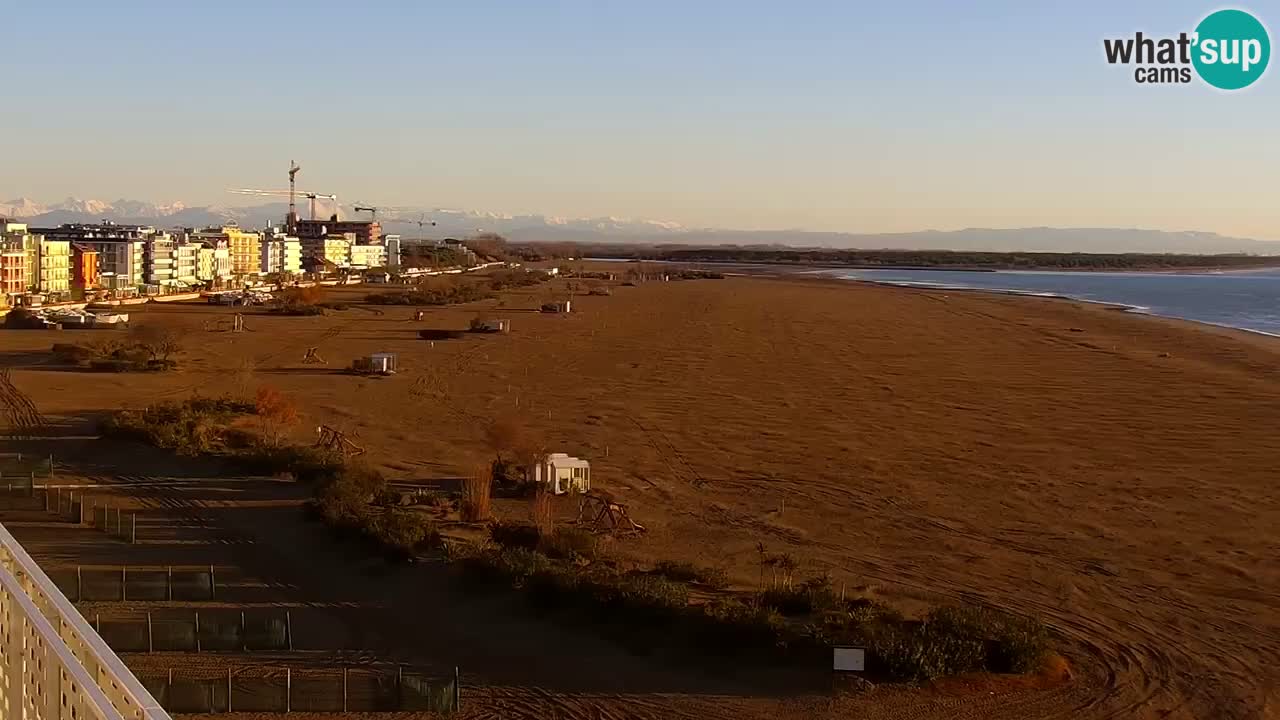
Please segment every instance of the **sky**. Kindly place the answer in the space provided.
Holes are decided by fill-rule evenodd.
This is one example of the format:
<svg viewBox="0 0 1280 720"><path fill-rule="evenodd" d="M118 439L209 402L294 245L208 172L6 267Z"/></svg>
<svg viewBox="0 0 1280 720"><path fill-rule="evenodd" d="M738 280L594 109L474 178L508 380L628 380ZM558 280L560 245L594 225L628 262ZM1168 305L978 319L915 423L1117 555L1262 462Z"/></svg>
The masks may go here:
<svg viewBox="0 0 1280 720"><path fill-rule="evenodd" d="M578 217L613 216L672 221L695 227L886 232L974 227L1141 227L1280 239L1280 143L1273 139L1280 108L1280 69L1243 92L1223 93L1202 85L1136 85L1131 69L1106 65L1102 39L1188 31L1219 5L1181 0L1043 2L1036 0L841 2L609 0L445 3L423 0L154 2L137 0L0 0L5 27L0 54L5 86L0 124L0 202L24 195L46 203L67 197L245 205L228 187L286 188L289 160L300 162L299 188L361 202ZM1280 7L1258 4L1249 8L1277 34Z"/></svg>

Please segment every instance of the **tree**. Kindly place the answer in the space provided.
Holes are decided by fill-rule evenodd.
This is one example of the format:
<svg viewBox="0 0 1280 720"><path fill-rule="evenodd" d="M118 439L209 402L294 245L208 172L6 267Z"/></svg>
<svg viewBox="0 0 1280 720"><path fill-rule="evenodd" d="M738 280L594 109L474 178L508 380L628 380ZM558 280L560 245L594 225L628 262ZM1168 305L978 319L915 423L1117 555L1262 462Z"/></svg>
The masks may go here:
<svg viewBox="0 0 1280 720"><path fill-rule="evenodd" d="M133 343L144 350L152 361L157 361L168 364L173 356L181 352L183 343L183 335L175 329L152 325L142 325L130 330L130 338Z"/></svg>
<svg viewBox="0 0 1280 720"><path fill-rule="evenodd" d="M299 412L292 399L274 387L262 386L257 389L255 401L255 410L262 428L264 439L272 446L278 446L286 429L299 421Z"/></svg>

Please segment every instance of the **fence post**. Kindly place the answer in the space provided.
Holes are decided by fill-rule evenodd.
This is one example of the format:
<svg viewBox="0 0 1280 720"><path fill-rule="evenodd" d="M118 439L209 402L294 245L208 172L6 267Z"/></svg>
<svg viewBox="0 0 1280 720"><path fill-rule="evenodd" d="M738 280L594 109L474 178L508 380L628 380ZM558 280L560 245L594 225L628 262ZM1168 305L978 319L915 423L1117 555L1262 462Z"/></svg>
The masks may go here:
<svg viewBox="0 0 1280 720"><path fill-rule="evenodd" d="M152 613L148 610L147 617L148 652L154 652L153 632Z"/></svg>
<svg viewBox="0 0 1280 720"><path fill-rule="evenodd" d="M123 536L122 527L122 512L121 508L117 507L116 510L117 525L116 536Z"/></svg>
<svg viewBox="0 0 1280 720"><path fill-rule="evenodd" d="M54 476L54 457L51 452L48 457L48 463L49 473L48 477L51 478Z"/></svg>
<svg viewBox="0 0 1280 720"><path fill-rule="evenodd" d="M122 575L121 594L121 601L127 601L127 566L122 566L121 571Z"/></svg>
<svg viewBox="0 0 1280 720"><path fill-rule="evenodd" d="M76 601L80 603L83 599L82 586L82 567L79 565L76 566Z"/></svg>
<svg viewBox="0 0 1280 720"><path fill-rule="evenodd" d="M347 712L348 704L348 669L343 666L342 675L342 709L344 713Z"/></svg>
<svg viewBox="0 0 1280 720"><path fill-rule="evenodd" d="M243 652L248 652L247 641L247 632L245 612L241 611L241 621L240 626L242 645Z"/></svg>
<svg viewBox="0 0 1280 720"><path fill-rule="evenodd" d="M197 653L201 652L200 623L198 610L194 614L195 636L195 647Z"/></svg>
<svg viewBox="0 0 1280 720"><path fill-rule="evenodd" d="M294 650L291 626L291 615L290 611L286 610L286 624L285 628L286 632L286 641L289 652Z"/></svg>
<svg viewBox="0 0 1280 720"><path fill-rule="evenodd" d="M455 666L453 693L454 712L458 712L460 709L460 672L458 666Z"/></svg>
<svg viewBox="0 0 1280 720"><path fill-rule="evenodd" d="M397 664L396 685L396 709L398 710L403 709L404 702L403 683L403 664Z"/></svg>
<svg viewBox="0 0 1280 720"><path fill-rule="evenodd" d="M209 567L209 594L211 601L215 596L215 588L216 586L214 576L214 565L211 564Z"/></svg>
<svg viewBox="0 0 1280 720"><path fill-rule="evenodd" d="M131 529L130 544L136 544L136 513L131 513Z"/></svg>
<svg viewBox="0 0 1280 720"><path fill-rule="evenodd" d="M44 508L46 512L50 512L50 504L49 489L46 485L44 497Z"/></svg>
<svg viewBox="0 0 1280 720"><path fill-rule="evenodd" d="M173 574L172 566L167 566L167 575L166 598L169 602L173 600L172 584Z"/></svg>
<svg viewBox="0 0 1280 720"><path fill-rule="evenodd" d="M94 618L94 629L96 633L101 634L100 627L100 615L97 613L95 613Z"/></svg>
<svg viewBox="0 0 1280 720"><path fill-rule="evenodd" d="M68 496L67 511L66 516L71 516L74 511L75 505L75 490L68 491Z"/></svg>
<svg viewBox="0 0 1280 720"><path fill-rule="evenodd" d="M286 667L286 695L285 712L287 713L291 712L291 669Z"/></svg>
<svg viewBox="0 0 1280 720"><path fill-rule="evenodd" d="M80 508L79 523L80 525L84 525L86 521L86 498L82 496ZM92 502L88 506L90 517L92 517Z"/></svg>
<svg viewBox="0 0 1280 720"><path fill-rule="evenodd" d="M232 669L229 667L227 671L227 712L232 713Z"/></svg>

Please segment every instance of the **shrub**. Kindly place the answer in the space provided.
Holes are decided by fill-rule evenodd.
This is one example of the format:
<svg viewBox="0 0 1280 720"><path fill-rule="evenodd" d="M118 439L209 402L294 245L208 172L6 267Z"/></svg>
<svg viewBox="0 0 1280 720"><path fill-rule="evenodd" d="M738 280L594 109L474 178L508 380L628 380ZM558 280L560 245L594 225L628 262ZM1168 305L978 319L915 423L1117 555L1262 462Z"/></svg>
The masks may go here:
<svg viewBox="0 0 1280 720"><path fill-rule="evenodd" d="M971 639L982 644L985 648L980 665L991 672L1029 672L1037 668L1047 648L1047 632L1042 623L979 606L937 607L928 614L926 621L928 627L935 636Z"/></svg>
<svg viewBox="0 0 1280 720"><path fill-rule="evenodd" d="M326 449L294 445L270 446L257 443L235 457L243 472L277 476L288 474L298 481L310 484L325 484L335 480L347 470L340 455Z"/></svg>
<svg viewBox="0 0 1280 720"><path fill-rule="evenodd" d="M288 428L298 422L299 416L296 404L286 395L277 389L269 386L262 386L256 390L255 408L265 438L270 445L279 445L283 434Z"/></svg>
<svg viewBox="0 0 1280 720"><path fill-rule="evenodd" d="M484 466L479 466L464 478L462 485L462 500L460 508L462 519L467 522L482 522L488 519L490 515L492 480L489 469Z"/></svg>
<svg viewBox="0 0 1280 720"><path fill-rule="evenodd" d="M818 576L807 579L799 585L776 585L765 590L760 597L761 604L774 608L786 616L804 616L838 607L839 600L832 587L830 579L825 576Z"/></svg>
<svg viewBox="0 0 1280 720"><path fill-rule="evenodd" d="M772 609L750 605L734 599L722 599L704 605L694 619L693 634L700 647L723 652L732 652L755 649L772 649L782 644L785 625L781 615Z"/></svg>
<svg viewBox="0 0 1280 720"><path fill-rule="evenodd" d="M419 331L419 337L426 340L445 340L462 338L466 335L463 331L442 329L424 329Z"/></svg>
<svg viewBox="0 0 1280 720"><path fill-rule="evenodd" d="M489 526L490 539L496 544L503 548L518 548L530 550L534 550L538 548L541 536L537 528L530 524L517 521L499 521Z"/></svg>
<svg viewBox="0 0 1280 720"><path fill-rule="evenodd" d="M538 549L549 557L565 560L583 559L589 561L597 559L598 545L595 536L588 531L580 528L556 527L550 534L541 534Z"/></svg>
<svg viewBox="0 0 1280 720"><path fill-rule="evenodd" d="M662 624L673 620L687 609L689 597L687 586L661 577L648 575L626 576L618 582L599 585L600 597L605 607L624 612L629 620Z"/></svg>
<svg viewBox="0 0 1280 720"><path fill-rule="evenodd" d="M555 529L555 519L552 493L540 489L531 496L529 503L529 512L530 520L540 538L545 539L550 538Z"/></svg>
<svg viewBox="0 0 1280 720"><path fill-rule="evenodd" d="M722 589L728 586L727 572L720 568L701 567L689 562L679 562L666 560L658 562L652 570L653 574L659 575L672 580L689 583L694 582L716 589Z"/></svg>
<svg viewBox="0 0 1280 720"><path fill-rule="evenodd" d="M473 283L454 283L435 287L425 287L406 292L384 293L374 293L366 296L365 301L370 304L385 305L440 306L467 303L492 298L493 294L489 289Z"/></svg>
<svg viewBox="0 0 1280 720"><path fill-rule="evenodd" d="M368 534L385 548L405 554L410 554L425 544L436 535L434 524L426 517L420 513L398 508L391 508L380 514L373 516L367 527Z"/></svg>
<svg viewBox="0 0 1280 720"><path fill-rule="evenodd" d="M185 454L197 454L214 450L219 443L228 423L237 415L252 413L252 407L229 398L211 399L198 396L182 402L163 402L138 410L121 410L108 417L102 425L103 435L132 439Z"/></svg>
<svg viewBox="0 0 1280 720"><path fill-rule="evenodd" d="M496 292L510 288L525 287L539 284L549 279L546 273L524 269L510 269L491 273L488 278L490 288Z"/></svg>

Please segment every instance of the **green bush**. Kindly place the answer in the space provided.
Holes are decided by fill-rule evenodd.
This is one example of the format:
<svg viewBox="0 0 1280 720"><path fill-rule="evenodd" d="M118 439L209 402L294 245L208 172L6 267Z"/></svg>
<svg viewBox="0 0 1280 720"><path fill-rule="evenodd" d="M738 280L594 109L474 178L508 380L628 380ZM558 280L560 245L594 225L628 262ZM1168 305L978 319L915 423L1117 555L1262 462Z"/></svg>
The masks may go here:
<svg viewBox="0 0 1280 720"><path fill-rule="evenodd" d="M492 298L493 294L490 290L477 284L469 283L461 283L441 287L421 288L406 292L374 293L366 295L365 302L378 305L441 306L466 303Z"/></svg>
<svg viewBox="0 0 1280 720"><path fill-rule="evenodd" d="M518 521L506 520L493 523L489 528L490 539L496 544L504 548L519 548L532 551L538 549L541 539L538 529L531 524Z"/></svg>
<svg viewBox="0 0 1280 720"><path fill-rule="evenodd" d="M368 524L363 528L370 538L378 542L386 549L406 554L410 554L438 538L434 525L425 515L409 510L398 508L391 508L379 514L369 516Z"/></svg>
<svg viewBox="0 0 1280 720"><path fill-rule="evenodd" d="M228 398L204 398L198 396L181 402L168 401L155 404L139 410L121 410L108 417L103 423L101 430L105 436L137 440L158 447L174 450L182 454L201 454L216 449L227 426L236 416L253 413L253 406Z"/></svg>
<svg viewBox="0 0 1280 720"><path fill-rule="evenodd" d="M933 635L950 638L954 637L971 639L983 645L984 650L980 664L983 668L993 672L1010 673L1029 672L1037 667L1047 648L1047 631L1041 623L980 606L953 606L936 608L930 612L926 619L927 626Z"/></svg>
<svg viewBox="0 0 1280 720"><path fill-rule="evenodd" d="M786 627L782 616L770 608L750 605L734 599L720 599L704 605L693 618L692 633L698 647L721 653L774 649L783 644Z"/></svg>
<svg viewBox="0 0 1280 720"><path fill-rule="evenodd" d="M298 481L309 484L323 484L335 481L348 470L340 456L333 452L320 448L292 445L272 446L256 442L236 456L236 461L242 472L266 475L290 475Z"/></svg>
<svg viewBox="0 0 1280 720"><path fill-rule="evenodd" d="M557 527L550 536L540 538L537 549L552 558L566 560L584 559L589 561L597 559L598 546L595 535L581 528Z"/></svg>
<svg viewBox="0 0 1280 720"><path fill-rule="evenodd" d="M675 581L701 584L714 589L722 589L728 586L728 580L727 573L722 568L702 567L689 562L679 562L666 560L658 562L653 569L653 573Z"/></svg>
<svg viewBox="0 0 1280 720"><path fill-rule="evenodd" d="M773 587L765 590L760 597L761 604L776 609L784 615L794 617L804 616L838 607L839 599L831 585L830 579L823 575L806 580L798 585Z"/></svg>

